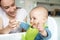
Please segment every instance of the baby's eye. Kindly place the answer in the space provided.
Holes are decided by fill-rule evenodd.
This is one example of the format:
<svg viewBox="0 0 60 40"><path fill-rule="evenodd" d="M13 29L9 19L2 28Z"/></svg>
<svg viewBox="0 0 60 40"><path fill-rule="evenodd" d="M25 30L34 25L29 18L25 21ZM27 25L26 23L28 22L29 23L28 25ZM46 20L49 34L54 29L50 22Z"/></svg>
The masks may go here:
<svg viewBox="0 0 60 40"><path fill-rule="evenodd" d="M11 5L12 7L16 5L14 4Z"/></svg>

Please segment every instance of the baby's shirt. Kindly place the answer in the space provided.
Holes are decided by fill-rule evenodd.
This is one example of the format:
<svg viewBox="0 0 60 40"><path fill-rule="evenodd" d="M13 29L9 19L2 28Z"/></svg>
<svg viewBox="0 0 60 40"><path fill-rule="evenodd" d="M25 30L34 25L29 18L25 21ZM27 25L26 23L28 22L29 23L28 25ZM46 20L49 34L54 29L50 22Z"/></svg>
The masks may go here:
<svg viewBox="0 0 60 40"><path fill-rule="evenodd" d="M26 30L27 30L25 37L25 39L23 40L31 40L29 39L34 40L48 40L51 36L51 34L49 30L48 31L48 27L45 28L46 32L47 32L47 36L45 37L39 33L37 29L31 28L31 26L29 24L21 22L20 27L21 27Z"/></svg>

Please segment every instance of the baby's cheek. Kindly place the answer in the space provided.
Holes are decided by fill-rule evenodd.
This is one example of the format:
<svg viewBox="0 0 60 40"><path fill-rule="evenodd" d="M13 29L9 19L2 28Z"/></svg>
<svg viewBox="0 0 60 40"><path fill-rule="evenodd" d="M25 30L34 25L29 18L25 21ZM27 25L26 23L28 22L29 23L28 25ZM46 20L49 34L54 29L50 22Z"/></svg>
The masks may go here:
<svg viewBox="0 0 60 40"><path fill-rule="evenodd" d="M44 20L42 20L43 25L46 21Z"/></svg>
<svg viewBox="0 0 60 40"><path fill-rule="evenodd" d="M36 25L33 25L33 28L38 28L38 27L37 23Z"/></svg>
<svg viewBox="0 0 60 40"><path fill-rule="evenodd" d="M38 22L41 24L42 24L46 21L42 19Z"/></svg>

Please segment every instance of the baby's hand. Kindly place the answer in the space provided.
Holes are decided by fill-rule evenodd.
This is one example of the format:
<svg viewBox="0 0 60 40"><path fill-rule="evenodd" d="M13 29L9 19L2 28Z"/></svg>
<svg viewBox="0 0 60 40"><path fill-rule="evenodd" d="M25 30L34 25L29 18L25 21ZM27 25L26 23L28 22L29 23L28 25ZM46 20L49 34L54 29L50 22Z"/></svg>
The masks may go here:
<svg viewBox="0 0 60 40"><path fill-rule="evenodd" d="M38 30L41 32L45 31L44 30L43 24L38 24Z"/></svg>
<svg viewBox="0 0 60 40"><path fill-rule="evenodd" d="M38 24L38 29L40 33L44 36L47 36L47 33L43 26L43 24Z"/></svg>

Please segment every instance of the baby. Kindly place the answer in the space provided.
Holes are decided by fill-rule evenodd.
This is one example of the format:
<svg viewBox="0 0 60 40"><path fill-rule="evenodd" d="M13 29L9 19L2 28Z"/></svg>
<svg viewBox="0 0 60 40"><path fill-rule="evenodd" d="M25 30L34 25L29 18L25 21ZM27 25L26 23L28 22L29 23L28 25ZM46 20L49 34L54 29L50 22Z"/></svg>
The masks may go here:
<svg viewBox="0 0 60 40"><path fill-rule="evenodd" d="M44 26L48 18L48 12L45 8L41 7L37 7L33 9L32 10L30 13L30 22L33 27L33 28L37 28L39 31L43 36L47 36L47 33L43 26Z"/></svg>
<svg viewBox="0 0 60 40"><path fill-rule="evenodd" d="M26 37L25 37L26 39L25 40L48 40L51 37L51 32L48 30L48 27L46 23L47 23L47 19L48 19L48 10L45 8L40 6L38 7L33 8L30 13L30 23L32 28L33 28L35 31L32 30L30 30L29 29L27 30L26 35L25 35ZM34 37L31 36L34 35L34 32L36 31L35 29L39 30L36 32L36 35L34 36ZM28 39L27 37L29 37ZM31 39L31 38L33 38ZM29 35L28 34L29 34ZM36 36L36 37L35 36Z"/></svg>

